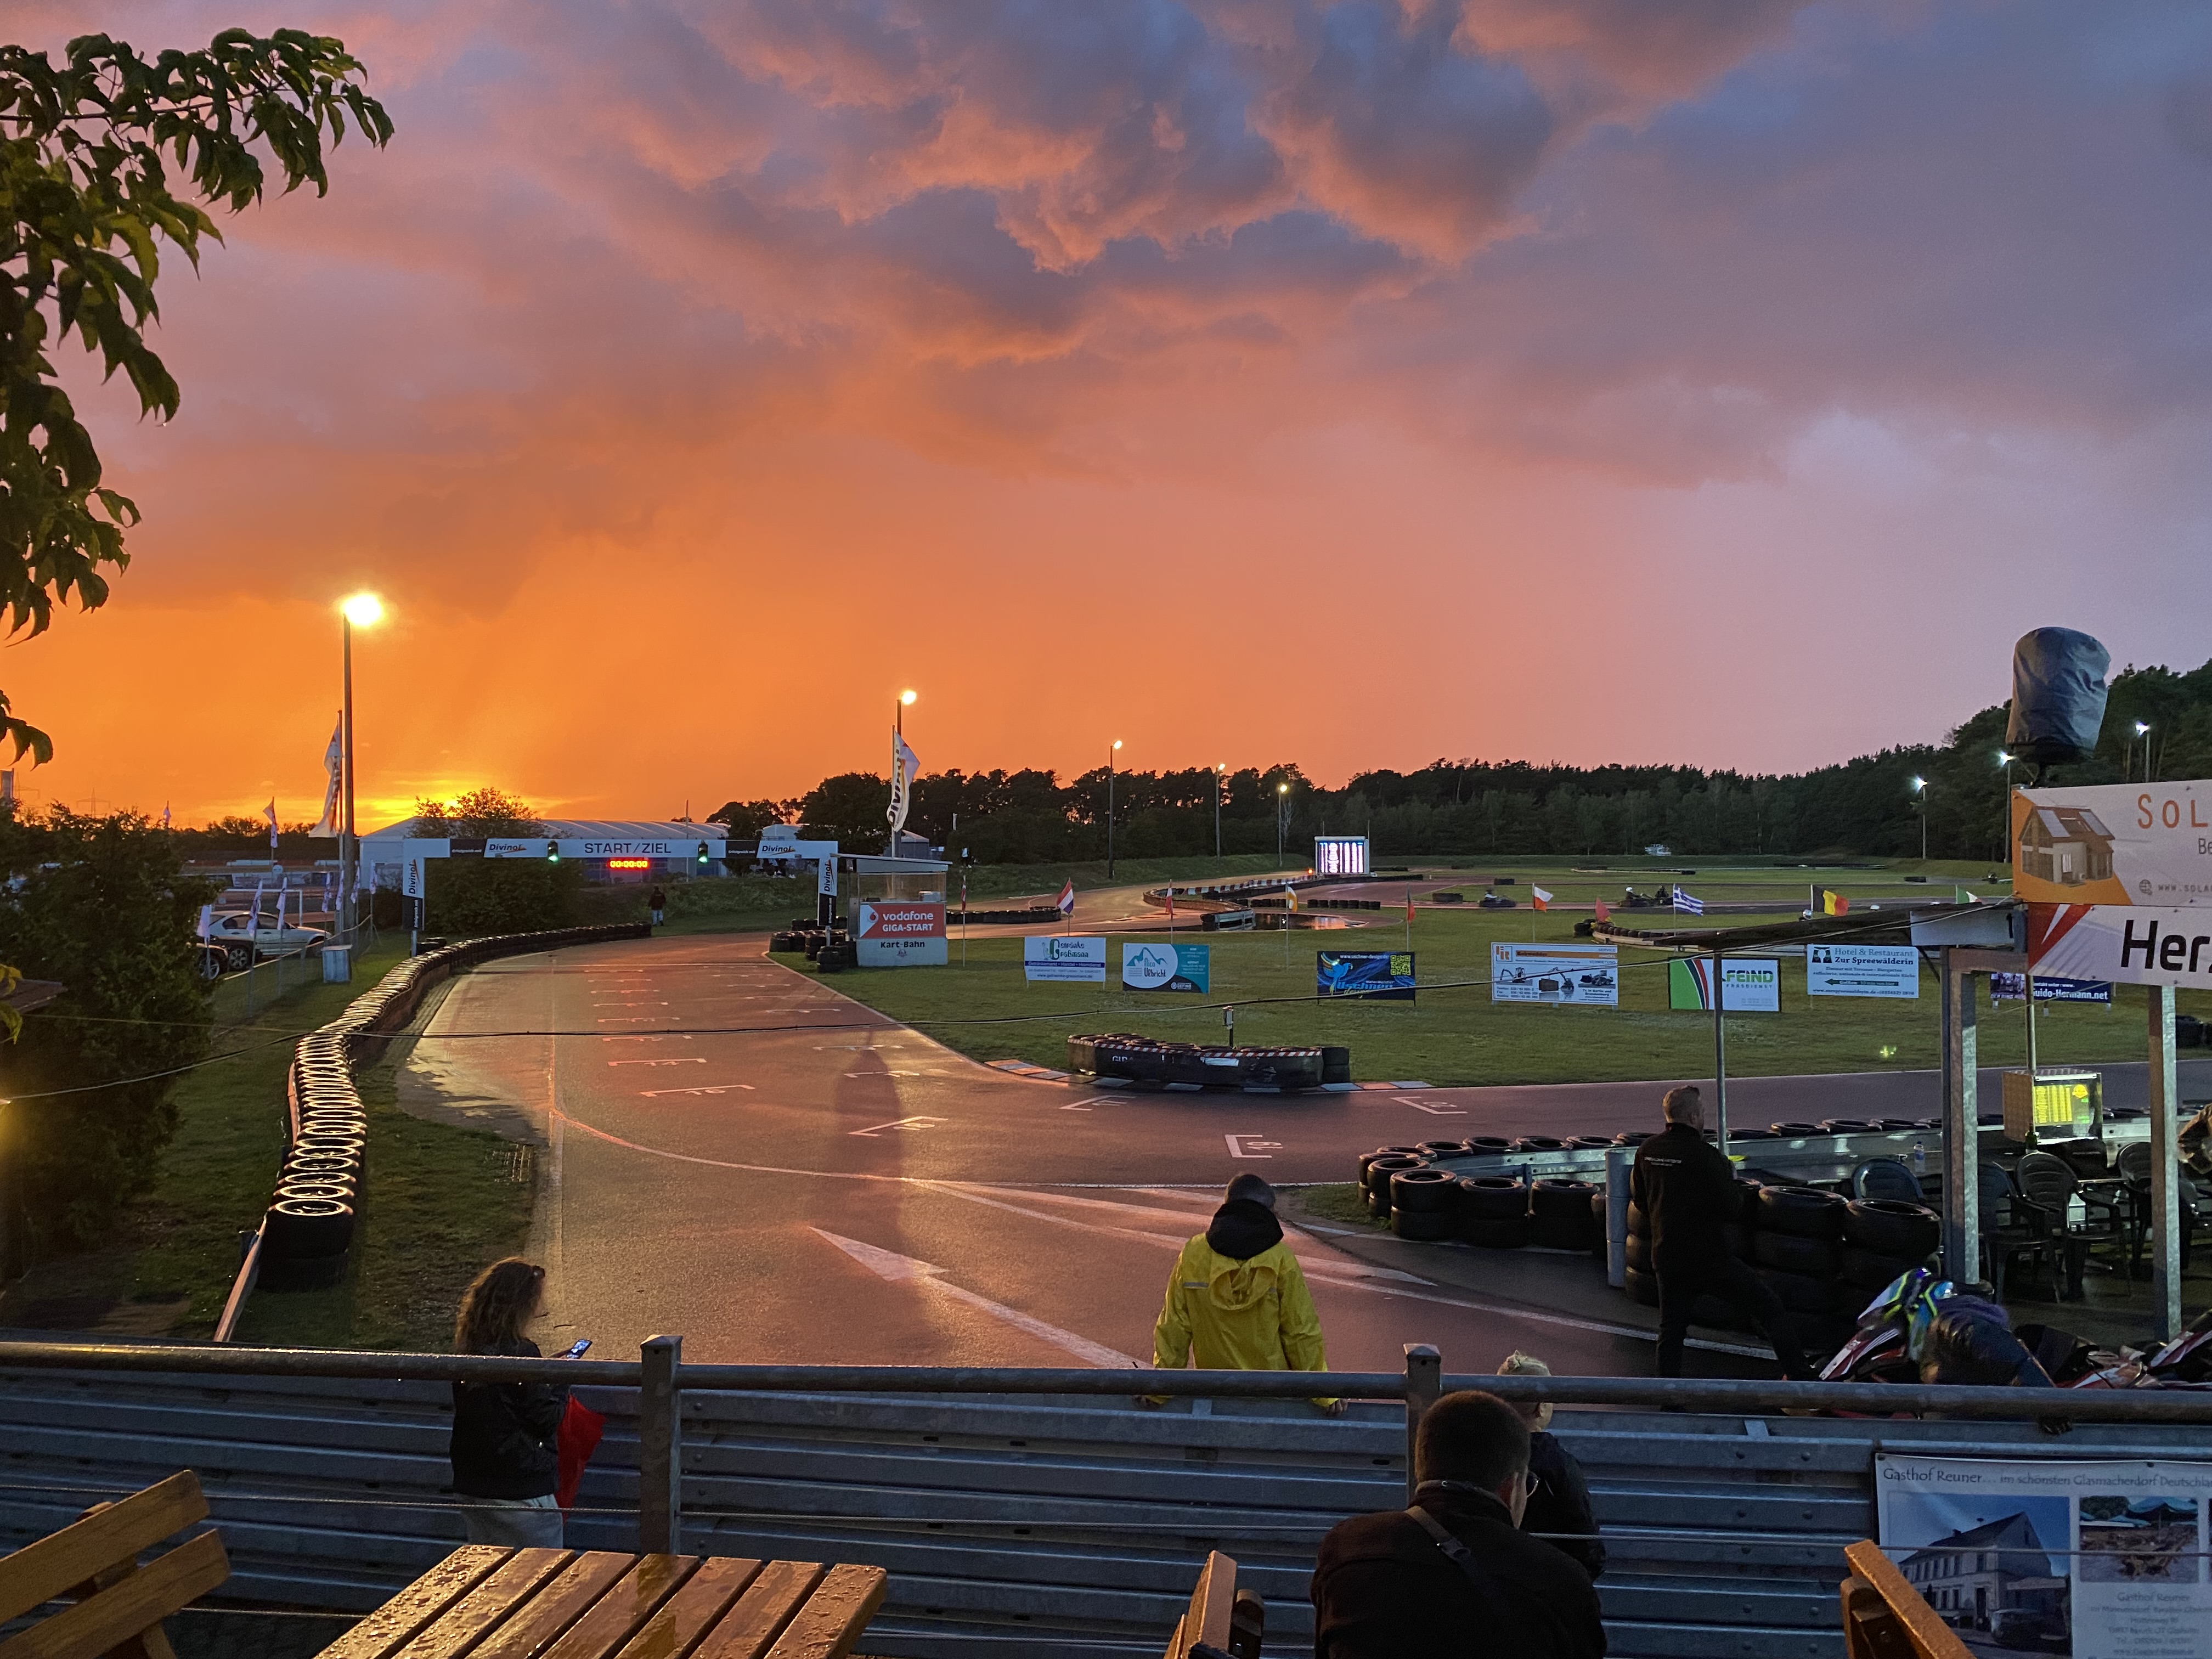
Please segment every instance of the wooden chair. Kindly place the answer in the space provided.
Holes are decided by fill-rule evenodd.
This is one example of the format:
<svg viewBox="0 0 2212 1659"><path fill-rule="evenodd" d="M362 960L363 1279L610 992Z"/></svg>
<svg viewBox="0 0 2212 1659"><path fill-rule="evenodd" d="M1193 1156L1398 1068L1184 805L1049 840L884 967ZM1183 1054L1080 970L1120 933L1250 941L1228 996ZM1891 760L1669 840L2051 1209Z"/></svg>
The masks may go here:
<svg viewBox="0 0 2212 1659"><path fill-rule="evenodd" d="M1256 1593L1236 1589L1237 1561L1217 1551L1209 1553L1191 1596L1190 1602L1166 1649L1164 1659L1259 1659L1264 1636L1264 1606Z"/></svg>
<svg viewBox="0 0 2212 1659"><path fill-rule="evenodd" d="M161 1621L226 1582L230 1572L221 1538L210 1529L141 1567L138 1554L208 1516L208 1507L195 1474L186 1470L120 1501L95 1505L75 1523L0 1559L0 1625L21 1617L60 1597L73 1602L0 1644L0 1659L175 1659Z"/></svg>
<svg viewBox="0 0 2212 1659"><path fill-rule="evenodd" d="M1840 1594L1846 1659L1973 1659L1970 1649L1870 1540L1847 1546L1844 1556L1852 1571L1841 1583Z"/></svg>

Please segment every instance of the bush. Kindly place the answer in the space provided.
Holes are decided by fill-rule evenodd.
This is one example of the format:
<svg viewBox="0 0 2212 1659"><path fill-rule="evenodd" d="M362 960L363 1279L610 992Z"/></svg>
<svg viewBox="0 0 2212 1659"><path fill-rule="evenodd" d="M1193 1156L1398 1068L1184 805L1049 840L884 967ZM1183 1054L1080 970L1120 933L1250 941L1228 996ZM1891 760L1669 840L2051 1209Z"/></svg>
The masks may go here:
<svg viewBox="0 0 2212 1659"><path fill-rule="evenodd" d="M474 937L575 926L584 873L574 861L552 862L543 860L462 858L424 860L428 881L428 929L439 936Z"/></svg>
<svg viewBox="0 0 2212 1659"><path fill-rule="evenodd" d="M194 937L200 906L213 896L203 884L184 878L174 840L136 813L95 819L56 808L29 820L0 811L0 859L10 884L0 904L0 961L68 988L56 1001L30 1017L8 1064L13 1197L34 1257L97 1242L127 1203L150 1187L159 1155L175 1131L174 1072L206 1056L210 1030Z"/></svg>

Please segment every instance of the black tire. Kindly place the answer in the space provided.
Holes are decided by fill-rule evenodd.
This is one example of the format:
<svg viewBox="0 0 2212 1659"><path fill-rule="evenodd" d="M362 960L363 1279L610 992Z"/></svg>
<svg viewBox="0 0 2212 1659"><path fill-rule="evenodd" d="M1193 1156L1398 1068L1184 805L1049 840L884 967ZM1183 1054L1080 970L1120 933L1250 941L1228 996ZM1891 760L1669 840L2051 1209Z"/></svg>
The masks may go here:
<svg viewBox="0 0 2212 1659"><path fill-rule="evenodd" d="M1568 1149L1568 1142L1564 1139L1544 1136L1522 1136L1510 1143L1510 1151L1516 1152L1541 1152L1563 1151Z"/></svg>
<svg viewBox="0 0 2212 1659"><path fill-rule="evenodd" d="M1755 1269L1759 1279L1778 1296L1785 1310L1795 1313L1827 1315L1835 1311L1837 1285L1832 1279L1771 1268Z"/></svg>
<svg viewBox="0 0 2212 1659"><path fill-rule="evenodd" d="M1531 1190L1530 1211L1537 1219L1553 1219L1570 1222L1577 1229L1588 1225L1590 1216L1590 1200L1598 1190L1589 1183L1568 1178L1547 1178L1536 1180Z"/></svg>
<svg viewBox="0 0 2212 1659"><path fill-rule="evenodd" d="M1340 1084L1352 1082L1351 1051L1348 1046L1324 1045L1321 1049L1322 1081L1326 1084Z"/></svg>
<svg viewBox="0 0 2212 1659"><path fill-rule="evenodd" d="M1066 1062L1069 1070L1079 1073L1097 1073L1097 1039L1088 1036L1071 1036L1067 1039Z"/></svg>
<svg viewBox="0 0 2212 1659"><path fill-rule="evenodd" d="M1656 1309L1659 1303L1658 1282L1656 1277L1647 1272L1631 1267L1627 1272L1625 1288L1628 1295L1639 1304Z"/></svg>
<svg viewBox="0 0 2212 1659"><path fill-rule="evenodd" d="M1648 1237L1650 1231L1648 1218L1641 1206L1632 1200L1627 1208L1626 1226L1628 1233L1633 1237Z"/></svg>
<svg viewBox="0 0 2212 1659"><path fill-rule="evenodd" d="M1471 1221L1501 1221L1519 1219L1526 1216L1528 1190L1510 1177L1499 1176L1460 1176L1462 1209Z"/></svg>
<svg viewBox="0 0 2212 1659"><path fill-rule="evenodd" d="M1609 1194L1604 1187L1594 1188L1589 1201L1593 1224L1602 1232L1609 1218Z"/></svg>
<svg viewBox="0 0 2212 1659"><path fill-rule="evenodd" d="M279 1170L278 1182L279 1188L296 1182L342 1184L357 1192L362 1180L362 1168L357 1160L325 1160L318 1158L301 1163L288 1160Z"/></svg>
<svg viewBox="0 0 2212 1659"><path fill-rule="evenodd" d="M1646 1131L1631 1131L1620 1133L1613 1137L1612 1144L1616 1146L1626 1147L1638 1147L1644 1141L1652 1138L1656 1132Z"/></svg>
<svg viewBox="0 0 2212 1659"><path fill-rule="evenodd" d="M267 1209L263 1224L263 1249L278 1260L300 1260L342 1255L349 1248L355 1221L354 1209L345 1203L329 1200L278 1200Z"/></svg>
<svg viewBox="0 0 2212 1659"><path fill-rule="evenodd" d="M1752 1240L1755 1236L1751 1228L1741 1222L1724 1223L1723 1232L1723 1239L1731 1255L1740 1261L1748 1261L1751 1257Z"/></svg>
<svg viewBox="0 0 2212 1659"><path fill-rule="evenodd" d="M1455 1236L1454 1218L1443 1211L1393 1211L1390 1224L1393 1231L1399 1237L1419 1242L1441 1242Z"/></svg>
<svg viewBox="0 0 2212 1659"><path fill-rule="evenodd" d="M1581 1253L1589 1250L1591 1227L1587 1218L1535 1215L1528 1223L1528 1243L1531 1245L1547 1249Z"/></svg>
<svg viewBox="0 0 2212 1659"><path fill-rule="evenodd" d="M276 1188L274 1195L278 1200L324 1200L345 1204L352 1202L356 1192L350 1182L312 1182L301 1179L283 1181Z"/></svg>
<svg viewBox="0 0 2212 1659"><path fill-rule="evenodd" d="M254 953L252 946L233 946L225 949L223 955L227 969L231 972L243 972L254 966Z"/></svg>
<svg viewBox="0 0 2212 1659"><path fill-rule="evenodd" d="M1528 1243L1529 1237L1529 1224L1523 1219L1471 1219L1462 1223L1459 1235L1468 1243L1486 1249L1518 1249Z"/></svg>
<svg viewBox="0 0 2212 1659"><path fill-rule="evenodd" d="M1759 1229L1835 1242L1840 1240L1847 1203L1839 1194L1803 1186L1763 1187L1759 1195L1756 1224Z"/></svg>
<svg viewBox="0 0 2212 1659"><path fill-rule="evenodd" d="M1463 1151L1463 1142L1455 1139L1450 1140L1431 1139L1417 1144L1416 1152L1420 1154L1430 1157L1458 1155Z"/></svg>
<svg viewBox="0 0 2212 1659"><path fill-rule="evenodd" d="M365 1156L365 1143L359 1136L313 1135L303 1134L294 1140L291 1150L299 1152L315 1151L335 1152L361 1159Z"/></svg>
<svg viewBox="0 0 2212 1659"><path fill-rule="evenodd" d="M1878 1121L1859 1119L1839 1118L1822 1121L1819 1126L1821 1133L1838 1135L1880 1133L1881 1126Z"/></svg>
<svg viewBox="0 0 2212 1659"><path fill-rule="evenodd" d="M1626 1241L1626 1260L1629 1267L1635 1271L1647 1273L1651 1272L1649 1240L1642 1236L1631 1234Z"/></svg>
<svg viewBox="0 0 2212 1659"><path fill-rule="evenodd" d="M1762 1231L1751 1234L1752 1258L1759 1267L1792 1273L1826 1279L1833 1276L1839 1264L1839 1248L1830 1241L1771 1231Z"/></svg>
<svg viewBox="0 0 2212 1659"><path fill-rule="evenodd" d="M1444 1171L1425 1166L1394 1171L1389 1179L1390 1200L1394 1215L1402 1212L1422 1213L1449 1214L1458 1192L1457 1178Z"/></svg>
<svg viewBox="0 0 2212 1659"><path fill-rule="evenodd" d="M1501 1156L1510 1152L1512 1143L1507 1138L1494 1136L1475 1136L1468 1138L1462 1144L1468 1153L1478 1156Z"/></svg>
<svg viewBox="0 0 2212 1659"><path fill-rule="evenodd" d="M1739 1177L1735 1183L1739 1206L1729 1219L1750 1224L1756 1224L1758 1194L1765 1183L1745 1177Z"/></svg>
<svg viewBox="0 0 2212 1659"><path fill-rule="evenodd" d="M1610 1136L1584 1135L1569 1138L1568 1145L1571 1150L1609 1150L1614 1143Z"/></svg>
<svg viewBox="0 0 2212 1659"><path fill-rule="evenodd" d="M1891 1257L1919 1260L1933 1251L1940 1243L1941 1220L1935 1212L1923 1206L1899 1200L1857 1200L1847 1206L1844 1232L1846 1242L1864 1250Z"/></svg>
<svg viewBox="0 0 2212 1659"><path fill-rule="evenodd" d="M1366 1178L1366 1187L1370 1196L1370 1208L1378 1214L1389 1214L1391 1206L1390 1178L1395 1172L1423 1167L1416 1158L1402 1156L1377 1158L1370 1163Z"/></svg>
<svg viewBox="0 0 2212 1659"><path fill-rule="evenodd" d="M1817 1123L1796 1121L1780 1121L1768 1126L1776 1137L1784 1139L1802 1139L1817 1136L1823 1132Z"/></svg>
<svg viewBox="0 0 2212 1659"><path fill-rule="evenodd" d="M1847 1245L1840 1254L1839 1276L1843 1283L1861 1293L1857 1299L1863 1304L1903 1274L1919 1264L1919 1259L1908 1261Z"/></svg>

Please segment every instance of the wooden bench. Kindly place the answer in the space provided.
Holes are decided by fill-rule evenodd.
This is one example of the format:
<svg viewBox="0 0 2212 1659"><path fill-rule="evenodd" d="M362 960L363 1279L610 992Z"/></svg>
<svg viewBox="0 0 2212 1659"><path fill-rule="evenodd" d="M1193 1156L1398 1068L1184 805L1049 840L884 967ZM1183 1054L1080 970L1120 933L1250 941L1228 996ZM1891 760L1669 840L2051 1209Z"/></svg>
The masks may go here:
<svg viewBox="0 0 2212 1659"><path fill-rule="evenodd" d="M1972 1659L1972 1651L1872 1540L1862 1540L1847 1547L1844 1555L1852 1572L1841 1582L1840 1595L1847 1659Z"/></svg>
<svg viewBox="0 0 2212 1659"><path fill-rule="evenodd" d="M1260 1596L1249 1589L1240 1592L1236 1586L1237 1562L1218 1552L1212 1552L1203 1565L1188 1609L1180 1619L1164 1659L1259 1659L1264 1632L1264 1608Z"/></svg>
<svg viewBox="0 0 2212 1659"><path fill-rule="evenodd" d="M846 1659L884 1597L887 1575L878 1567L733 1558L470 1546L460 1547L324 1650L322 1659Z"/></svg>
<svg viewBox="0 0 2212 1659"><path fill-rule="evenodd" d="M141 1567L138 1554L207 1517L208 1507L195 1474L186 1470L120 1501L94 1505L76 1522L0 1559L0 1625L17 1620L61 1597L74 1602L0 1643L0 1659L175 1659L161 1622L223 1583L230 1572L220 1536L208 1530Z"/></svg>

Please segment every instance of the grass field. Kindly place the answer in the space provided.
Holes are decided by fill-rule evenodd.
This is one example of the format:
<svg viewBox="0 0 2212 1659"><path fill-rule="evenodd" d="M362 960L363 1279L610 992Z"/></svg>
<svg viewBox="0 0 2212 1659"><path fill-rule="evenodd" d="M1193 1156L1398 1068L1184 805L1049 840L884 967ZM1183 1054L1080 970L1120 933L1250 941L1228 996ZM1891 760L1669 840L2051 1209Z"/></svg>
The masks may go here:
<svg viewBox="0 0 2212 1659"><path fill-rule="evenodd" d="M1206 996L1124 992L1117 986L1025 982L1018 938L971 940L963 954L956 931L949 968L859 970L836 976L835 988L979 1059L1020 1058L1047 1066L1065 1063L1064 1037L1077 1030L1127 1030L1162 1038L1222 1042L1224 1004L1236 1004L1236 1038L1243 1044L1347 1043L1356 1079L1463 1085L1631 1079L1711 1074L1711 1016L1668 1011L1665 953L1623 949L1618 1009L1492 1004L1488 982L1492 940L1568 941L1577 917L1556 912L1423 909L1412 929L1421 990L1416 1003L1267 1000L1312 996L1317 949L1402 949L1406 929L1389 911L1364 929L1178 935L1212 946L1212 988ZM1802 961L1784 958L1779 1013L1730 1015L1726 1026L1731 1074L1763 1075L1932 1068L1938 1064L1939 986L1924 968L1917 1001L1808 997ZM2142 1059L2144 1042L2140 996L2123 987L2112 1010L2045 1006L2039 1012L2039 1053L2045 1063ZM1988 1066L2023 1061L2026 1019L2020 1004L2008 1003L1981 1016L1981 1054ZM1118 981L1119 940L1169 937L1149 933L1109 943L1109 977ZM2193 1012L2212 1013L2212 997L2183 997ZM1708 916L1711 926L1772 918ZM1545 884L1565 900L1570 883Z"/></svg>
<svg viewBox="0 0 2212 1659"><path fill-rule="evenodd" d="M179 1130L162 1156L153 1192L134 1206L109 1248L40 1265L8 1290L0 1321L203 1338L211 1332L239 1266L239 1234L258 1224L283 1148L284 1075L297 1036L333 1017L404 956L404 937L390 935L356 960L353 985L326 986L290 964L286 993L276 996L271 970L262 968L250 1018L242 981L224 981L212 1000L216 1054L235 1054L188 1074L179 1089ZM532 1189L514 1179L515 1147L495 1136L420 1121L396 1109L390 1065L368 1067L360 1079L371 1120L368 1195L349 1283L325 1291L256 1297L241 1336L253 1342L445 1346L458 1291L481 1263L519 1247L527 1225Z"/></svg>

